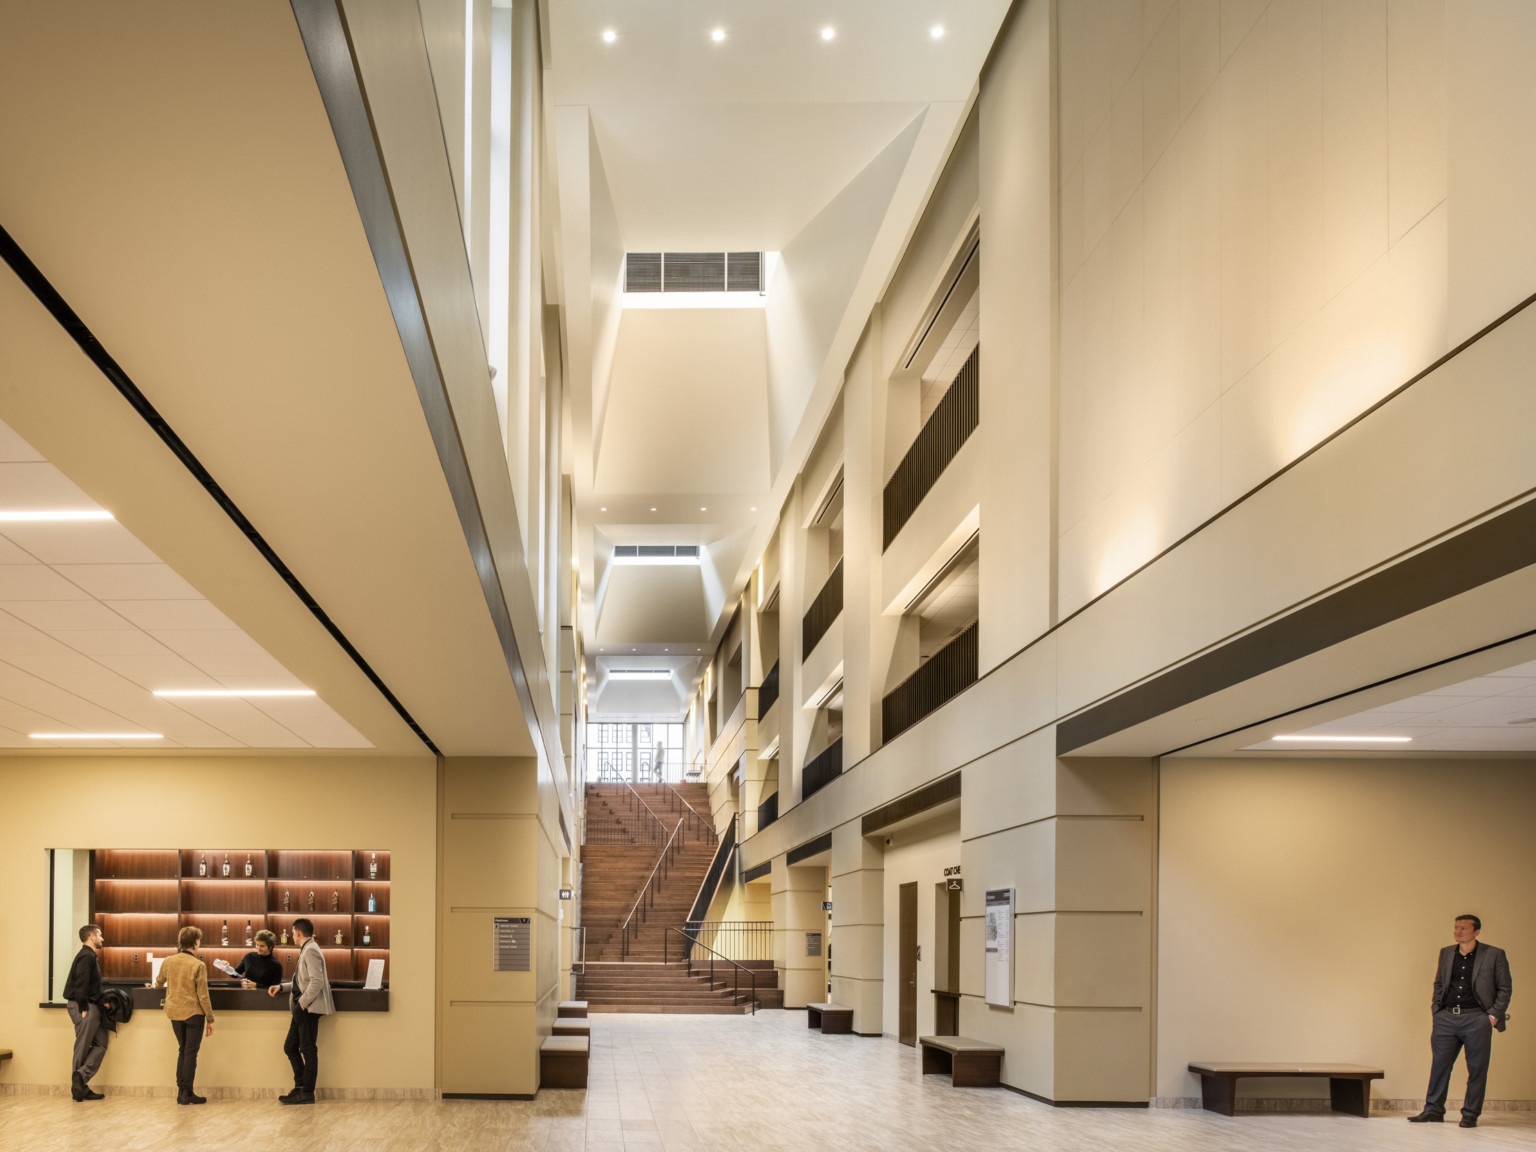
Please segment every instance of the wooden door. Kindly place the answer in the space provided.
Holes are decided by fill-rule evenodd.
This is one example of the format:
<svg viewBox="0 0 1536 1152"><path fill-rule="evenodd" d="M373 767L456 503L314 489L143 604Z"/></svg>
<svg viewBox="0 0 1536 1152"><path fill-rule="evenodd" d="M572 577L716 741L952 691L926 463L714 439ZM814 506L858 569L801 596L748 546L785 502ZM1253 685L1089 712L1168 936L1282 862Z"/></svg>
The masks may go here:
<svg viewBox="0 0 1536 1152"><path fill-rule="evenodd" d="M918 968L917 919L917 883L900 884L899 893L899 1042L914 1047L917 1040L917 972Z"/></svg>

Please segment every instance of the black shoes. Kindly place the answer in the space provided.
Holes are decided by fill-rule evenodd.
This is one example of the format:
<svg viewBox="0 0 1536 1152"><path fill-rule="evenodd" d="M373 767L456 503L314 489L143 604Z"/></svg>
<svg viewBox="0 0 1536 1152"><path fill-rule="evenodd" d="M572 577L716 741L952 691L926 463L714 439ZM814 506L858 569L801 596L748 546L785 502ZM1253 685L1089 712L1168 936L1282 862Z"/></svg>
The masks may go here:
<svg viewBox="0 0 1536 1152"><path fill-rule="evenodd" d="M83 1092L79 1099L83 1101L90 1101L101 1100L105 1098L103 1094L91 1090L87 1087Z"/></svg>
<svg viewBox="0 0 1536 1152"><path fill-rule="evenodd" d="M79 1072L72 1074L71 1093L72 1099L77 1102L85 1101L85 1094L87 1090L83 1078Z"/></svg>
<svg viewBox="0 0 1536 1152"><path fill-rule="evenodd" d="M279 1097L280 1103L286 1105L307 1105L315 1103L315 1097L313 1093L297 1090Z"/></svg>
<svg viewBox="0 0 1536 1152"><path fill-rule="evenodd" d="M196 1094L190 1090L186 1090L179 1093L177 1101L178 1105L199 1105L207 1103L207 1098Z"/></svg>
<svg viewBox="0 0 1536 1152"><path fill-rule="evenodd" d="M1478 1124L1477 1118L1473 1117L1463 1117L1458 1125L1462 1128L1475 1128Z"/></svg>
<svg viewBox="0 0 1536 1152"><path fill-rule="evenodd" d="M1418 1114L1408 1117L1409 1123L1444 1122L1444 1117L1443 1113L1432 1112L1427 1109Z"/></svg>

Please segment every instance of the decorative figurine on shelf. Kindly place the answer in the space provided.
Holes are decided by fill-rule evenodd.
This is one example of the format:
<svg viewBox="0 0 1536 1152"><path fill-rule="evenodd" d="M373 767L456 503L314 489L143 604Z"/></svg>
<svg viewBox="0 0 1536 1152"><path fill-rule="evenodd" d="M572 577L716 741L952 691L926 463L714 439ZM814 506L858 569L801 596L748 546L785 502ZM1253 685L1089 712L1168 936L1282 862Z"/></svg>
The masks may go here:
<svg viewBox="0 0 1536 1152"><path fill-rule="evenodd" d="M366 946L371 943L371 936L369 928L367 924L365 924L363 929L362 940L362 944Z"/></svg>
<svg viewBox="0 0 1536 1152"><path fill-rule="evenodd" d="M253 865L251 856L248 854L245 866L244 874L246 878L251 878L253 875Z"/></svg>
<svg viewBox="0 0 1536 1152"><path fill-rule="evenodd" d="M378 866L376 853L371 853L369 868L369 880L377 880Z"/></svg>
<svg viewBox="0 0 1536 1152"><path fill-rule="evenodd" d="M340 947L343 943L343 932L339 927L335 934L335 944Z"/></svg>
<svg viewBox="0 0 1536 1152"><path fill-rule="evenodd" d="M311 912L315 911L316 905L315 892L311 889L308 894L307 901L307 910Z"/></svg>
<svg viewBox="0 0 1536 1152"><path fill-rule="evenodd" d="M229 942L229 935L227 919L222 922L221 941L222 946L228 946Z"/></svg>
<svg viewBox="0 0 1536 1152"><path fill-rule="evenodd" d="M207 866L206 855L200 856L199 867L199 877L207 877Z"/></svg>
<svg viewBox="0 0 1536 1152"><path fill-rule="evenodd" d="M370 892L367 901L367 910L370 914L376 912L376 901L374 892Z"/></svg>
<svg viewBox="0 0 1536 1152"><path fill-rule="evenodd" d="M333 889L330 901L330 905L332 913L339 912L339 890Z"/></svg>
<svg viewBox="0 0 1536 1152"><path fill-rule="evenodd" d="M254 936L252 923L248 918L245 933L245 943L246 947L254 947Z"/></svg>
<svg viewBox="0 0 1536 1152"><path fill-rule="evenodd" d="M222 874L224 878L228 878L230 875L230 868L227 853L223 857Z"/></svg>
<svg viewBox="0 0 1536 1152"><path fill-rule="evenodd" d="M286 913L290 911L291 905L290 891L285 888L282 897L282 911Z"/></svg>

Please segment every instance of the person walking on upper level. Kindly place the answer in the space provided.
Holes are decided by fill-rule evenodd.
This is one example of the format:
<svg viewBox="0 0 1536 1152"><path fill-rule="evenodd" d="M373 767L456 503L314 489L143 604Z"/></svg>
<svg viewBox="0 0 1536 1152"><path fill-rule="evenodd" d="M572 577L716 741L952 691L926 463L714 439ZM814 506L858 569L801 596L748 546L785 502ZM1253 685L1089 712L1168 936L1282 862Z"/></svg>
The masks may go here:
<svg viewBox="0 0 1536 1152"><path fill-rule="evenodd" d="M186 926L178 933L178 953L162 962L155 985L167 989L164 1008L178 1042L178 1060L177 1067L178 1105L197 1105L207 1103L206 1098L194 1093L197 1060L202 1040L213 1035L214 1018L208 986L207 968L195 951L203 938L200 928Z"/></svg>
<svg viewBox="0 0 1536 1152"><path fill-rule="evenodd" d="M292 928L300 949L293 979L269 987L268 994L275 997L279 991L290 991L291 1021L284 1047L294 1073L295 1088L280 1098L282 1104L314 1104L317 1079L317 1052L318 1026L321 1018L335 1011L323 952L314 939L314 925L307 917L294 920Z"/></svg>
<svg viewBox="0 0 1536 1152"><path fill-rule="evenodd" d="M82 947L75 957L63 989L67 1010L75 1031L72 1061L71 1096L77 1102L104 1099L103 1095L90 1089L87 1084L99 1070L109 1043L110 1022L105 1019L101 1006L102 978L99 954L105 942L101 928L93 923L78 929Z"/></svg>
<svg viewBox="0 0 1536 1152"><path fill-rule="evenodd" d="M1410 1122L1443 1122L1452 1069L1458 1052L1465 1049L1468 1080L1460 1127L1476 1128L1484 1101L1493 1030L1504 1031L1512 989L1508 963L1504 950L1478 941L1482 923L1476 915L1457 916L1452 930L1455 943L1441 949L1432 998L1433 1023L1431 1041L1433 1058L1425 1110L1409 1118Z"/></svg>

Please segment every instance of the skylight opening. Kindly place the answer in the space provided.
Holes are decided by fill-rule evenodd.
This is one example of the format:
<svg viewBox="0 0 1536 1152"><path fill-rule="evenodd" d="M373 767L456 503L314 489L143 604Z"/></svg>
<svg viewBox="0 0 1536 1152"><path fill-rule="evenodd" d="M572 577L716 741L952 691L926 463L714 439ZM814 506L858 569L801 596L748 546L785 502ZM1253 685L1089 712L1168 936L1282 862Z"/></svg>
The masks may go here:
<svg viewBox="0 0 1536 1152"><path fill-rule="evenodd" d="M635 565L698 565L700 561L700 549L698 545L620 545L615 547L612 560L614 564Z"/></svg>
<svg viewBox="0 0 1536 1152"><path fill-rule="evenodd" d="M629 308L720 308L763 307L778 254L767 252L631 252L626 255L624 275L624 307Z"/></svg>

